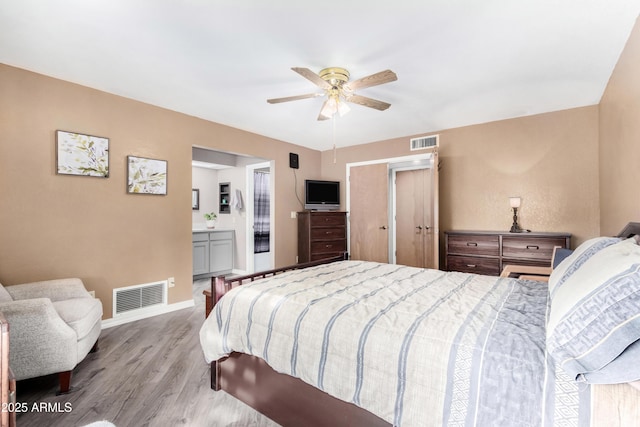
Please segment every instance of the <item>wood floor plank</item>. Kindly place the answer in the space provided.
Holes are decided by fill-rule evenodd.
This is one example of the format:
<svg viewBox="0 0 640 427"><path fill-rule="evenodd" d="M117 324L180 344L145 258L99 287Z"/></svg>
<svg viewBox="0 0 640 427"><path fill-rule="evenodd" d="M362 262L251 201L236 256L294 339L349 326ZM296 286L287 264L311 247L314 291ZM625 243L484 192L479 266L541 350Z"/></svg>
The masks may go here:
<svg viewBox="0 0 640 427"><path fill-rule="evenodd" d="M17 401L26 404L28 410L17 414L17 424L21 427L40 426L82 426L98 420L107 420L119 427L136 426L244 426L273 427L275 423L224 392L215 392L210 389L209 365L205 362L199 342L198 332L203 322L204 298L201 293L208 285L208 281L196 281L194 285L194 307L102 330L99 351L90 354L75 369L72 376L72 392L66 395L56 397L57 375L17 382ZM37 409L42 404L49 405L44 412L33 410L35 404ZM50 411L59 408L59 412Z"/></svg>

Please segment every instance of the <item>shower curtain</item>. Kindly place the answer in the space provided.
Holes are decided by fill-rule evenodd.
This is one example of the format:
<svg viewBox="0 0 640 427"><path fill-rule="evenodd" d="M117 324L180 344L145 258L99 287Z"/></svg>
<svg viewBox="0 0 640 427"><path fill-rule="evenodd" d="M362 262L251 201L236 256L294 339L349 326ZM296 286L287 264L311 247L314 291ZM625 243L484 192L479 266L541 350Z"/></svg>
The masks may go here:
<svg viewBox="0 0 640 427"><path fill-rule="evenodd" d="M270 186L270 175L266 172L256 171L254 174L254 253L258 253L269 252L270 210L269 190Z"/></svg>

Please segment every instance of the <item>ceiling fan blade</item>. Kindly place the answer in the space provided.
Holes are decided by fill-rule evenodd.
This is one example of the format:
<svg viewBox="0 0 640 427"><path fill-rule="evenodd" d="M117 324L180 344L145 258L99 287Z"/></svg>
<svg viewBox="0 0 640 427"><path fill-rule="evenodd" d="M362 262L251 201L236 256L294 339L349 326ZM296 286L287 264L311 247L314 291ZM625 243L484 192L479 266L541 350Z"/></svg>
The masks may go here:
<svg viewBox="0 0 640 427"><path fill-rule="evenodd" d="M298 100L318 97L326 95L323 93L309 93L311 94L306 94L302 95L286 97L281 98L269 99L267 101L268 103L273 104L292 101Z"/></svg>
<svg viewBox="0 0 640 427"><path fill-rule="evenodd" d="M330 89L331 85L317 74L307 68L295 67L291 69L307 79L313 83L317 86L323 89Z"/></svg>
<svg viewBox="0 0 640 427"><path fill-rule="evenodd" d="M361 105L383 111L389 108L391 104L381 101L370 98L357 95L351 95L345 99L349 102L355 103Z"/></svg>
<svg viewBox="0 0 640 427"><path fill-rule="evenodd" d="M389 70L385 70L363 78L356 80L352 82L349 82L344 85L345 89L352 92L360 89L383 84L397 80L397 76L393 71Z"/></svg>
<svg viewBox="0 0 640 427"><path fill-rule="evenodd" d="M318 121L327 120L331 118L333 113L331 112L330 99L327 99L323 104L318 117L317 119Z"/></svg>

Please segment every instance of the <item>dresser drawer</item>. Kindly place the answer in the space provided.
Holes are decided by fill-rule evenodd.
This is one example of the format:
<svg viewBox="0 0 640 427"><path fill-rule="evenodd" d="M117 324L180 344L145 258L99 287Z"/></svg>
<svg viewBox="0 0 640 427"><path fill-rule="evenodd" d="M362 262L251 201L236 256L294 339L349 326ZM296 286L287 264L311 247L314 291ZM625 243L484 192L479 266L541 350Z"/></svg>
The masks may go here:
<svg viewBox="0 0 640 427"><path fill-rule="evenodd" d="M468 256L448 255L447 258L447 267L449 271L456 271L468 273L472 273L485 275L498 276L500 273L500 260L497 258L488 258Z"/></svg>
<svg viewBox="0 0 640 427"><path fill-rule="evenodd" d="M500 256L500 247L499 236L495 235L476 235L469 234L465 235L448 235L447 253L454 254L475 255Z"/></svg>
<svg viewBox="0 0 640 427"><path fill-rule="evenodd" d="M538 238L510 236L503 236L503 249L502 254L504 258L515 258L551 262L552 255L554 246L559 246L564 248L566 244L566 239L559 237L542 237Z"/></svg>
<svg viewBox="0 0 640 427"><path fill-rule="evenodd" d="M339 240L319 241L311 243L311 252L316 253L339 252L346 251L346 242L343 238L342 240L338 239Z"/></svg>
<svg viewBox="0 0 640 427"><path fill-rule="evenodd" d="M340 226L345 226L345 220L346 218L344 214L321 213L317 213L310 216L310 223L311 227Z"/></svg>
<svg viewBox="0 0 640 427"><path fill-rule="evenodd" d="M541 259L536 259L528 258L530 259L516 258L508 258L502 257L502 263L503 269L507 265L533 266L542 267L549 267L551 263L551 260Z"/></svg>
<svg viewBox="0 0 640 427"><path fill-rule="evenodd" d="M346 239L346 227L335 227L327 228L323 227L321 228L312 228L310 232L312 240L323 240Z"/></svg>

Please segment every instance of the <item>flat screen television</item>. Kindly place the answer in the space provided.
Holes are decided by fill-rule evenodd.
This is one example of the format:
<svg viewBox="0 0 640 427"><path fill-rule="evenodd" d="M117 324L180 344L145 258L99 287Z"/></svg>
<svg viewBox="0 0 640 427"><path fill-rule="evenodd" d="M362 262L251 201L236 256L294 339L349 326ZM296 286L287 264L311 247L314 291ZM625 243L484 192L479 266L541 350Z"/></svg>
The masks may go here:
<svg viewBox="0 0 640 427"><path fill-rule="evenodd" d="M340 210L340 182L336 181L309 180L305 180L305 209L310 210Z"/></svg>

